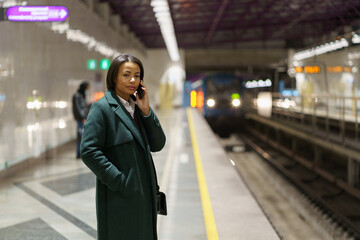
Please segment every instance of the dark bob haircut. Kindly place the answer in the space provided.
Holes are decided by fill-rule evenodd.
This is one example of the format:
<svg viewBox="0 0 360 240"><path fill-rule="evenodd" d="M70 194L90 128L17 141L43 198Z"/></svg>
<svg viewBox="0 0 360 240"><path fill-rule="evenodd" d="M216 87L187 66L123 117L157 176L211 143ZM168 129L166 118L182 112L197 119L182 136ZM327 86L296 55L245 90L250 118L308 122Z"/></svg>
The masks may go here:
<svg viewBox="0 0 360 240"><path fill-rule="evenodd" d="M106 80L108 90L109 89L115 90L118 71L122 63L127 62L131 62L135 63L139 66L140 70L140 80L143 80L144 74L144 69L142 64L140 60L137 58L129 54L122 54L118 56L112 61L112 62L107 73Z"/></svg>

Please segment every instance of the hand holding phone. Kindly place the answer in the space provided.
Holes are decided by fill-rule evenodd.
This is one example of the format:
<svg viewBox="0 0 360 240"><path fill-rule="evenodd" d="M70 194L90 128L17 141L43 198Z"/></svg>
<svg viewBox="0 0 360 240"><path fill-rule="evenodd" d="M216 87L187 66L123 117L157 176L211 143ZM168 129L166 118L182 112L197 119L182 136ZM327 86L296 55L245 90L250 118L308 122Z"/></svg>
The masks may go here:
<svg viewBox="0 0 360 240"><path fill-rule="evenodd" d="M145 116L148 116L150 112L150 110L148 98L148 93L146 87L140 81L139 87L138 85L136 100L137 98L137 104L140 109Z"/></svg>
<svg viewBox="0 0 360 240"><path fill-rule="evenodd" d="M144 90L142 88L143 86L141 82L140 82L138 87L137 90L137 94L138 94L140 99L142 99L144 95Z"/></svg>

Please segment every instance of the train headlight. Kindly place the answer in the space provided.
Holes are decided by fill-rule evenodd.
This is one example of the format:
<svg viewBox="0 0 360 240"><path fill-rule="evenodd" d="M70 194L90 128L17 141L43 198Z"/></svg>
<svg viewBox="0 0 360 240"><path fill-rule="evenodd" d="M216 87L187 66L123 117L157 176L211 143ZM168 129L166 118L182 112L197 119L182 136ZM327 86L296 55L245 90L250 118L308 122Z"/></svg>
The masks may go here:
<svg viewBox="0 0 360 240"><path fill-rule="evenodd" d="M206 103L207 103L207 106L211 108L215 106L215 100L211 98L209 99L208 99Z"/></svg>
<svg viewBox="0 0 360 240"><path fill-rule="evenodd" d="M241 103L240 99L233 99L232 101L232 105L235 107L239 107L241 104Z"/></svg>

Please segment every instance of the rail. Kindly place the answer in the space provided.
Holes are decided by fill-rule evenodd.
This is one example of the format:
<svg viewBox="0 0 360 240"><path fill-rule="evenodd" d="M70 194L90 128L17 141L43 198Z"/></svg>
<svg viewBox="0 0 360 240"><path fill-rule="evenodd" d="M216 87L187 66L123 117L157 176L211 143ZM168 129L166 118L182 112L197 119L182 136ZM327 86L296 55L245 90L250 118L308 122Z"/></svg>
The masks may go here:
<svg viewBox="0 0 360 240"><path fill-rule="evenodd" d="M321 122L327 137L329 136L331 130L335 128L339 129L339 134L342 140L345 142L346 132L352 132L353 137L357 142L359 139L360 97L351 97L331 95L317 95L313 94L307 95L283 95L279 93L271 93L269 92L266 100L260 101L257 93L246 93L244 101L248 111L255 112L253 111L259 112L259 109L265 106L271 107L271 115L281 115L293 119L298 119L303 124L310 125L314 131L319 130L319 122Z"/></svg>

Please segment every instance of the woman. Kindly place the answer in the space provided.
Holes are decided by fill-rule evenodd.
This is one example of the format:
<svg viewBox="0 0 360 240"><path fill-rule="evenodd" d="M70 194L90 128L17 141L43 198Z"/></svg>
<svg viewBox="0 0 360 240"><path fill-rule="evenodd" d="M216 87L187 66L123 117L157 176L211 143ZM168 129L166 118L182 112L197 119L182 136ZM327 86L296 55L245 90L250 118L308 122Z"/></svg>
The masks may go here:
<svg viewBox="0 0 360 240"><path fill-rule="evenodd" d="M157 239L157 216L156 197L157 187L155 170L150 152L160 151L165 144L165 136L157 117L149 106L147 87L142 85L144 74L143 64L136 57L126 54L122 54L114 59L109 68L106 79L108 90L103 98L92 104L84 129L81 147L82 161L97 175L96 195L98 240L152 240ZM142 92L142 98L137 94L133 95L137 90Z"/></svg>

